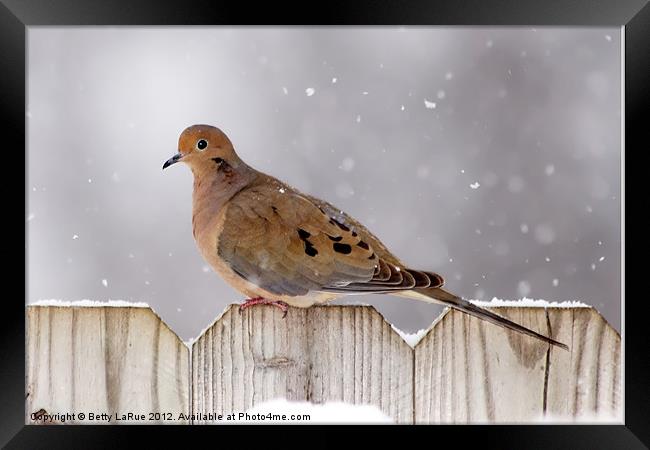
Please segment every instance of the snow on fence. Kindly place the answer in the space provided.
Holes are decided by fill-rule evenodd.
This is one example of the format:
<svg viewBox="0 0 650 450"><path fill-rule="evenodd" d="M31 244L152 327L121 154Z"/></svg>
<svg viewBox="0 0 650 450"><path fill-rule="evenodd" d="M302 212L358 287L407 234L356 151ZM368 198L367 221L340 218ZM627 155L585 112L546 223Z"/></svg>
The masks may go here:
<svg viewBox="0 0 650 450"><path fill-rule="evenodd" d="M622 423L621 393L620 336L595 309L582 306L511 306L507 303L490 309L569 345L569 352L486 323L451 309L442 313L413 348L372 306L323 306L306 309L290 308L285 319L277 308L262 306L240 311L233 304L189 346L184 344L149 307L81 305L77 306L31 305L27 307L26 423L86 423L230 423L243 420L239 413L262 410L276 399L287 399L292 405L325 404L346 404L375 406L377 411L398 423L520 423L577 421ZM347 414L363 424L364 414Z"/></svg>

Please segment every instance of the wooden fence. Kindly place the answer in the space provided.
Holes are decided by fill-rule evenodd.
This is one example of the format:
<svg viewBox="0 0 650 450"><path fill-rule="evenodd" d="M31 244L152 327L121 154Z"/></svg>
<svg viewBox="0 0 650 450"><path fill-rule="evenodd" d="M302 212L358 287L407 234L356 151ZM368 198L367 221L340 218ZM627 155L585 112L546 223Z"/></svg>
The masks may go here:
<svg viewBox="0 0 650 450"><path fill-rule="evenodd" d="M593 308L515 307L490 308L498 313L567 344L571 351L551 347L540 341L505 330L453 310L445 310L415 347L411 348L372 306L325 306L302 309L291 308L285 319L277 308L265 306L251 308L241 313L233 304L188 348L151 309L135 307L87 307L27 306L26 423L218 423L230 414L243 412L267 400L279 398L316 403L339 401L352 404L373 404L398 423L523 423L577 421L622 423L621 393L620 336Z"/></svg>

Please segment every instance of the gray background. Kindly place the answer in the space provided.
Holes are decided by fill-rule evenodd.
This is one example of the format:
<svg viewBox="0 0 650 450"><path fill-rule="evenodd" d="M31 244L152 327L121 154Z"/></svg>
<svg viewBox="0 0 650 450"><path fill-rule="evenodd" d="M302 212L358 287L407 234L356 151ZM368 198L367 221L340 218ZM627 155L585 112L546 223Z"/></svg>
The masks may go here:
<svg viewBox="0 0 650 450"><path fill-rule="evenodd" d="M227 132L244 161L309 193L327 199L366 224L390 248L413 267L438 271L447 279L447 288L471 299L538 297L551 301L580 300L597 307L615 327L620 328L620 29L504 28L97 28L28 28L28 206L28 303L44 298L147 301L183 339L194 337L230 303L243 299L205 266L191 236L191 172L180 164L162 172L161 164L176 151L178 134L193 123L215 124ZM353 297L374 305L395 325L410 332L428 326L441 309L436 306L389 296Z"/></svg>

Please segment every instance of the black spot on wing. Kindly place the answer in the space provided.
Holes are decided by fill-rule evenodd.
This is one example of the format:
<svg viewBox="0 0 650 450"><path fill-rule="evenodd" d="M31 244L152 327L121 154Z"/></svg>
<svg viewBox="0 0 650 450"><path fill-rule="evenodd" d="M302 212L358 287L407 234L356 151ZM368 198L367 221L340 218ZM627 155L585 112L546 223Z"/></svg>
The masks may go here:
<svg viewBox="0 0 650 450"><path fill-rule="evenodd" d="M356 245L366 250L369 250L369 246L366 242L362 241L359 241Z"/></svg>
<svg viewBox="0 0 650 450"><path fill-rule="evenodd" d="M318 253L317 249L313 245L308 239L311 235L310 233L300 228L297 231L300 238L304 244L304 250L307 255L311 257L315 257Z"/></svg>
<svg viewBox="0 0 650 450"><path fill-rule="evenodd" d="M309 256L311 257L315 257L318 253L317 249L308 241L305 241L305 253Z"/></svg>
<svg viewBox="0 0 650 450"><path fill-rule="evenodd" d="M335 237L331 236L328 235L328 238L333 241L338 242L342 240L342 236Z"/></svg>
<svg viewBox="0 0 650 450"><path fill-rule="evenodd" d="M344 254L348 254L351 253L352 249L350 245L348 244L342 244L337 242L333 244L333 248L336 252Z"/></svg>

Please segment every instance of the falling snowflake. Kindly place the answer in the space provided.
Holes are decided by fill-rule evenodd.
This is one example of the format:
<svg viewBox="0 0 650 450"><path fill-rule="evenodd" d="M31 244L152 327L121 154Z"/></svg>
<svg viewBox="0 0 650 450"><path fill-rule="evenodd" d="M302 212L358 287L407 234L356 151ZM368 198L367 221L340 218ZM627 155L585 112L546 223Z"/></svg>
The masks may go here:
<svg viewBox="0 0 650 450"><path fill-rule="evenodd" d="M478 189L480 187L480 183L477 181L475 182L471 184L470 183L470 188L476 190L474 189Z"/></svg>
<svg viewBox="0 0 650 450"><path fill-rule="evenodd" d="M309 88L305 89L306 96L310 96L314 95L315 91L315 89L313 88Z"/></svg>
<svg viewBox="0 0 650 450"><path fill-rule="evenodd" d="M102 279L102 281L101 281L103 286L106 287L108 286L108 283L106 279Z"/></svg>
<svg viewBox="0 0 650 450"><path fill-rule="evenodd" d="M429 101L426 99L424 99L424 103L426 108L429 109L435 109L436 107L436 103L434 102Z"/></svg>
<svg viewBox="0 0 650 450"><path fill-rule="evenodd" d="M354 159L350 157L346 157L342 162L340 166L340 168L344 171L348 172L352 170L354 168L355 164L355 163Z"/></svg>

